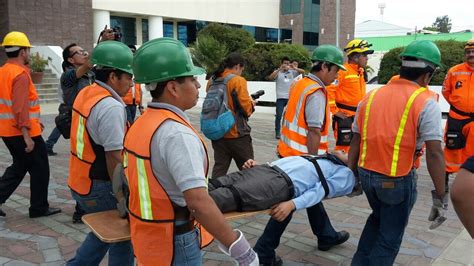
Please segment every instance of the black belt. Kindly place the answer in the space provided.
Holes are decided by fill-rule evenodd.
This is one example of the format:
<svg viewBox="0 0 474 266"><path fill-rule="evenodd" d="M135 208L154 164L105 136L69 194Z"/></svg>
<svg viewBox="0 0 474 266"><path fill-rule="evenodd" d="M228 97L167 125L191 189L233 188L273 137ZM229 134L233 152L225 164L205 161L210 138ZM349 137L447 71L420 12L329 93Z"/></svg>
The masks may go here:
<svg viewBox="0 0 474 266"><path fill-rule="evenodd" d="M275 165L270 166L270 167L279 173L285 180L288 186L290 195L290 198L293 198L294 196L294 187L293 183L289 177L282 169Z"/></svg>
<svg viewBox="0 0 474 266"><path fill-rule="evenodd" d="M191 231L194 230L194 220L190 220L185 223L180 225L175 225L174 228L174 234L177 235L183 234Z"/></svg>
<svg viewBox="0 0 474 266"><path fill-rule="evenodd" d="M470 113L462 111L458 109L452 105L450 106L450 110L451 110L456 113L463 116L468 116L472 119L474 119L474 113Z"/></svg>
<svg viewBox="0 0 474 266"><path fill-rule="evenodd" d="M357 107L349 106L344 104L338 103L336 101L336 106L339 108L344 109L355 112L357 111Z"/></svg>
<svg viewBox="0 0 474 266"><path fill-rule="evenodd" d="M314 166L317 172L322 186L323 186L325 193L325 198L328 196L329 192L329 187L327 183L327 181L318 163L317 162L317 158L314 158L306 156L301 156L311 162Z"/></svg>

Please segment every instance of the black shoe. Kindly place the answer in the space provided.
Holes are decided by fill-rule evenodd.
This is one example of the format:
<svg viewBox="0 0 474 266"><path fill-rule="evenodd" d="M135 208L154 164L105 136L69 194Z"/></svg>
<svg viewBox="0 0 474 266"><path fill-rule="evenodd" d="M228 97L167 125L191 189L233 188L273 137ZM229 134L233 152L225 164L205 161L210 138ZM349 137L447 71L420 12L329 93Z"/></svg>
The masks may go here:
<svg viewBox="0 0 474 266"><path fill-rule="evenodd" d="M277 132L275 135L275 139L278 139L279 140L281 136L280 132Z"/></svg>
<svg viewBox="0 0 474 266"><path fill-rule="evenodd" d="M0 217L5 217L6 215L6 213L0 209Z"/></svg>
<svg viewBox="0 0 474 266"><path fill-rule="evenodd" d="M345 242L349 239L350 235L348 232L343 230L343 231L338 232L338 237L336 241L327 243L321 242L318 241L318 249L322 251L327 251L333 247L337 245L341 244Z"/></svg>
<svg viewBox="0 0 474 266"><path fill-rule="evenodd" d="M47 152L48 156L54 156L58 154L51 149L48 149Z"/></svg>
<svg viewBox="0 0 474 266"><path fill-rule="evenodd" d="M81 219L84 214L85 213L79 213L76 211L75 213L74 211L72 218L72 222L75 224L79 223L83 223L82 219Z"/></svg>
<svg viewBox="0 0 474 266"><path fill-rule="evenodd" d="M36 218L40 217L53 215L61 212L61 209L57 208L47 208L49 209L45 212L41 213L35 213L30 211L29 216L31 218Z"/></svg>
<svg viewBox="0 0 474 266"><path fill-rule="evenodd" d="M283 264L283 262L280 256L276 255L271 262L260 263L260 265L267 266L282 266Z"/></svg>

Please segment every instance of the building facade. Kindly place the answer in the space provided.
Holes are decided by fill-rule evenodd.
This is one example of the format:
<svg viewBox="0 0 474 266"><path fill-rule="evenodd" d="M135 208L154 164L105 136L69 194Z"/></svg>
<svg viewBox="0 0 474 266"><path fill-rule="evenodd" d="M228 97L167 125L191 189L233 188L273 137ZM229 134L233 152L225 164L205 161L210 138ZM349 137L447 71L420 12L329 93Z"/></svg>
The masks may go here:
<svg viewBox="0 0 474 266"><path fill-rule="evenodd" d="M188 45L195 41L198 31L211 22L223 23L248 30L258 42L288 42L305 45L310 50L321 44L336 44L336 0L258 0L254 1L242 0L229 1L219 0L145 0L127 1L105 0L0 0L0 36L4 36L7 32L14 30L25 32L35 46L65 46L70 43L74 42L90 50L105 26L117 29L122 35L121 42L140 45L150 39L161 37L173 37ZM355 0L337 0L340 2L339 45L343 46L354 36L355 8Z"/></svg>

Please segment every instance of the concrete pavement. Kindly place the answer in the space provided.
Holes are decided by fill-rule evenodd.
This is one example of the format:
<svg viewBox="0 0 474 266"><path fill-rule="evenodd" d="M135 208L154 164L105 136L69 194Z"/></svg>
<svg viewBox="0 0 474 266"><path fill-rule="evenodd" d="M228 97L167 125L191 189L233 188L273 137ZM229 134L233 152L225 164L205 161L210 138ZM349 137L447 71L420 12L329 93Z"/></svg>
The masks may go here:
<svg viewBox="0 0 474 266"><path fill-rule="evenodd" d="M68 142L61 138L55 148L58 155L50 158L51 179L49 189L49 198L51 206L63 208L63 213L49 217L33 219L28 218L29 196L29 176L27 176L20 186L2 208L8 215L4 218L0 218L0 265L61 265L72 256L89 231L83 224L72 224L71 217L74 210L74 202L67 187L66 179L68 174L69 146ZM433 186L424 163L419 171L418 190L418 199L413 209L400 252L396 260L397 265L461 265L474 264L474 241L470 238L455 214L451 206L448 215L448 220L436 230L429 230L428 214L431 206L430 190ZM338 230L345 230L351 233L351 238L345 243L326 252L317 251L317 239L311 232L305 211L298 211L284 234L277 252L284 259L284 265L349 265L367 217L371 211L364 195L354 198L343 197L324 201L324 204L334 226ZM275 160L274 117L269 111L255 114L250 120L256 160L260 162ZM242 230L253 245L262 233L269 216L259 215L254 217L232 221L233 227ZM228 258L219 251L217 245L213 244L204 251L204 265L232 265ZM54 126L53 120L57 108L57 104L42 105L42 119L46 127L43 136L45 140ZM0 146L0 174L11 164L10 154L2 142ZM199 108L189 110L192 123L198 127ZM231 171L237 169L233 164ZM102 264L106 266L106 259Z"/></svg>

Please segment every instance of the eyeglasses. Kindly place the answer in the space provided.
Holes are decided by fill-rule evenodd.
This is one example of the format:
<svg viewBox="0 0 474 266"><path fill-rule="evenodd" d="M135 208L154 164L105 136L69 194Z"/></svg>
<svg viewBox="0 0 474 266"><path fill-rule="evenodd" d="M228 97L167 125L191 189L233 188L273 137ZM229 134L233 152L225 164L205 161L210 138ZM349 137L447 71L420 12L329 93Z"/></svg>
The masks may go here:
<svg viewBox="0 0 474 266"><path fill-rule="evenodd" d="M84 55L84 56L89 54L88 53L86 50L79 50L74 52L70 55L70 59L71 58L77 54Z"/></svg>

